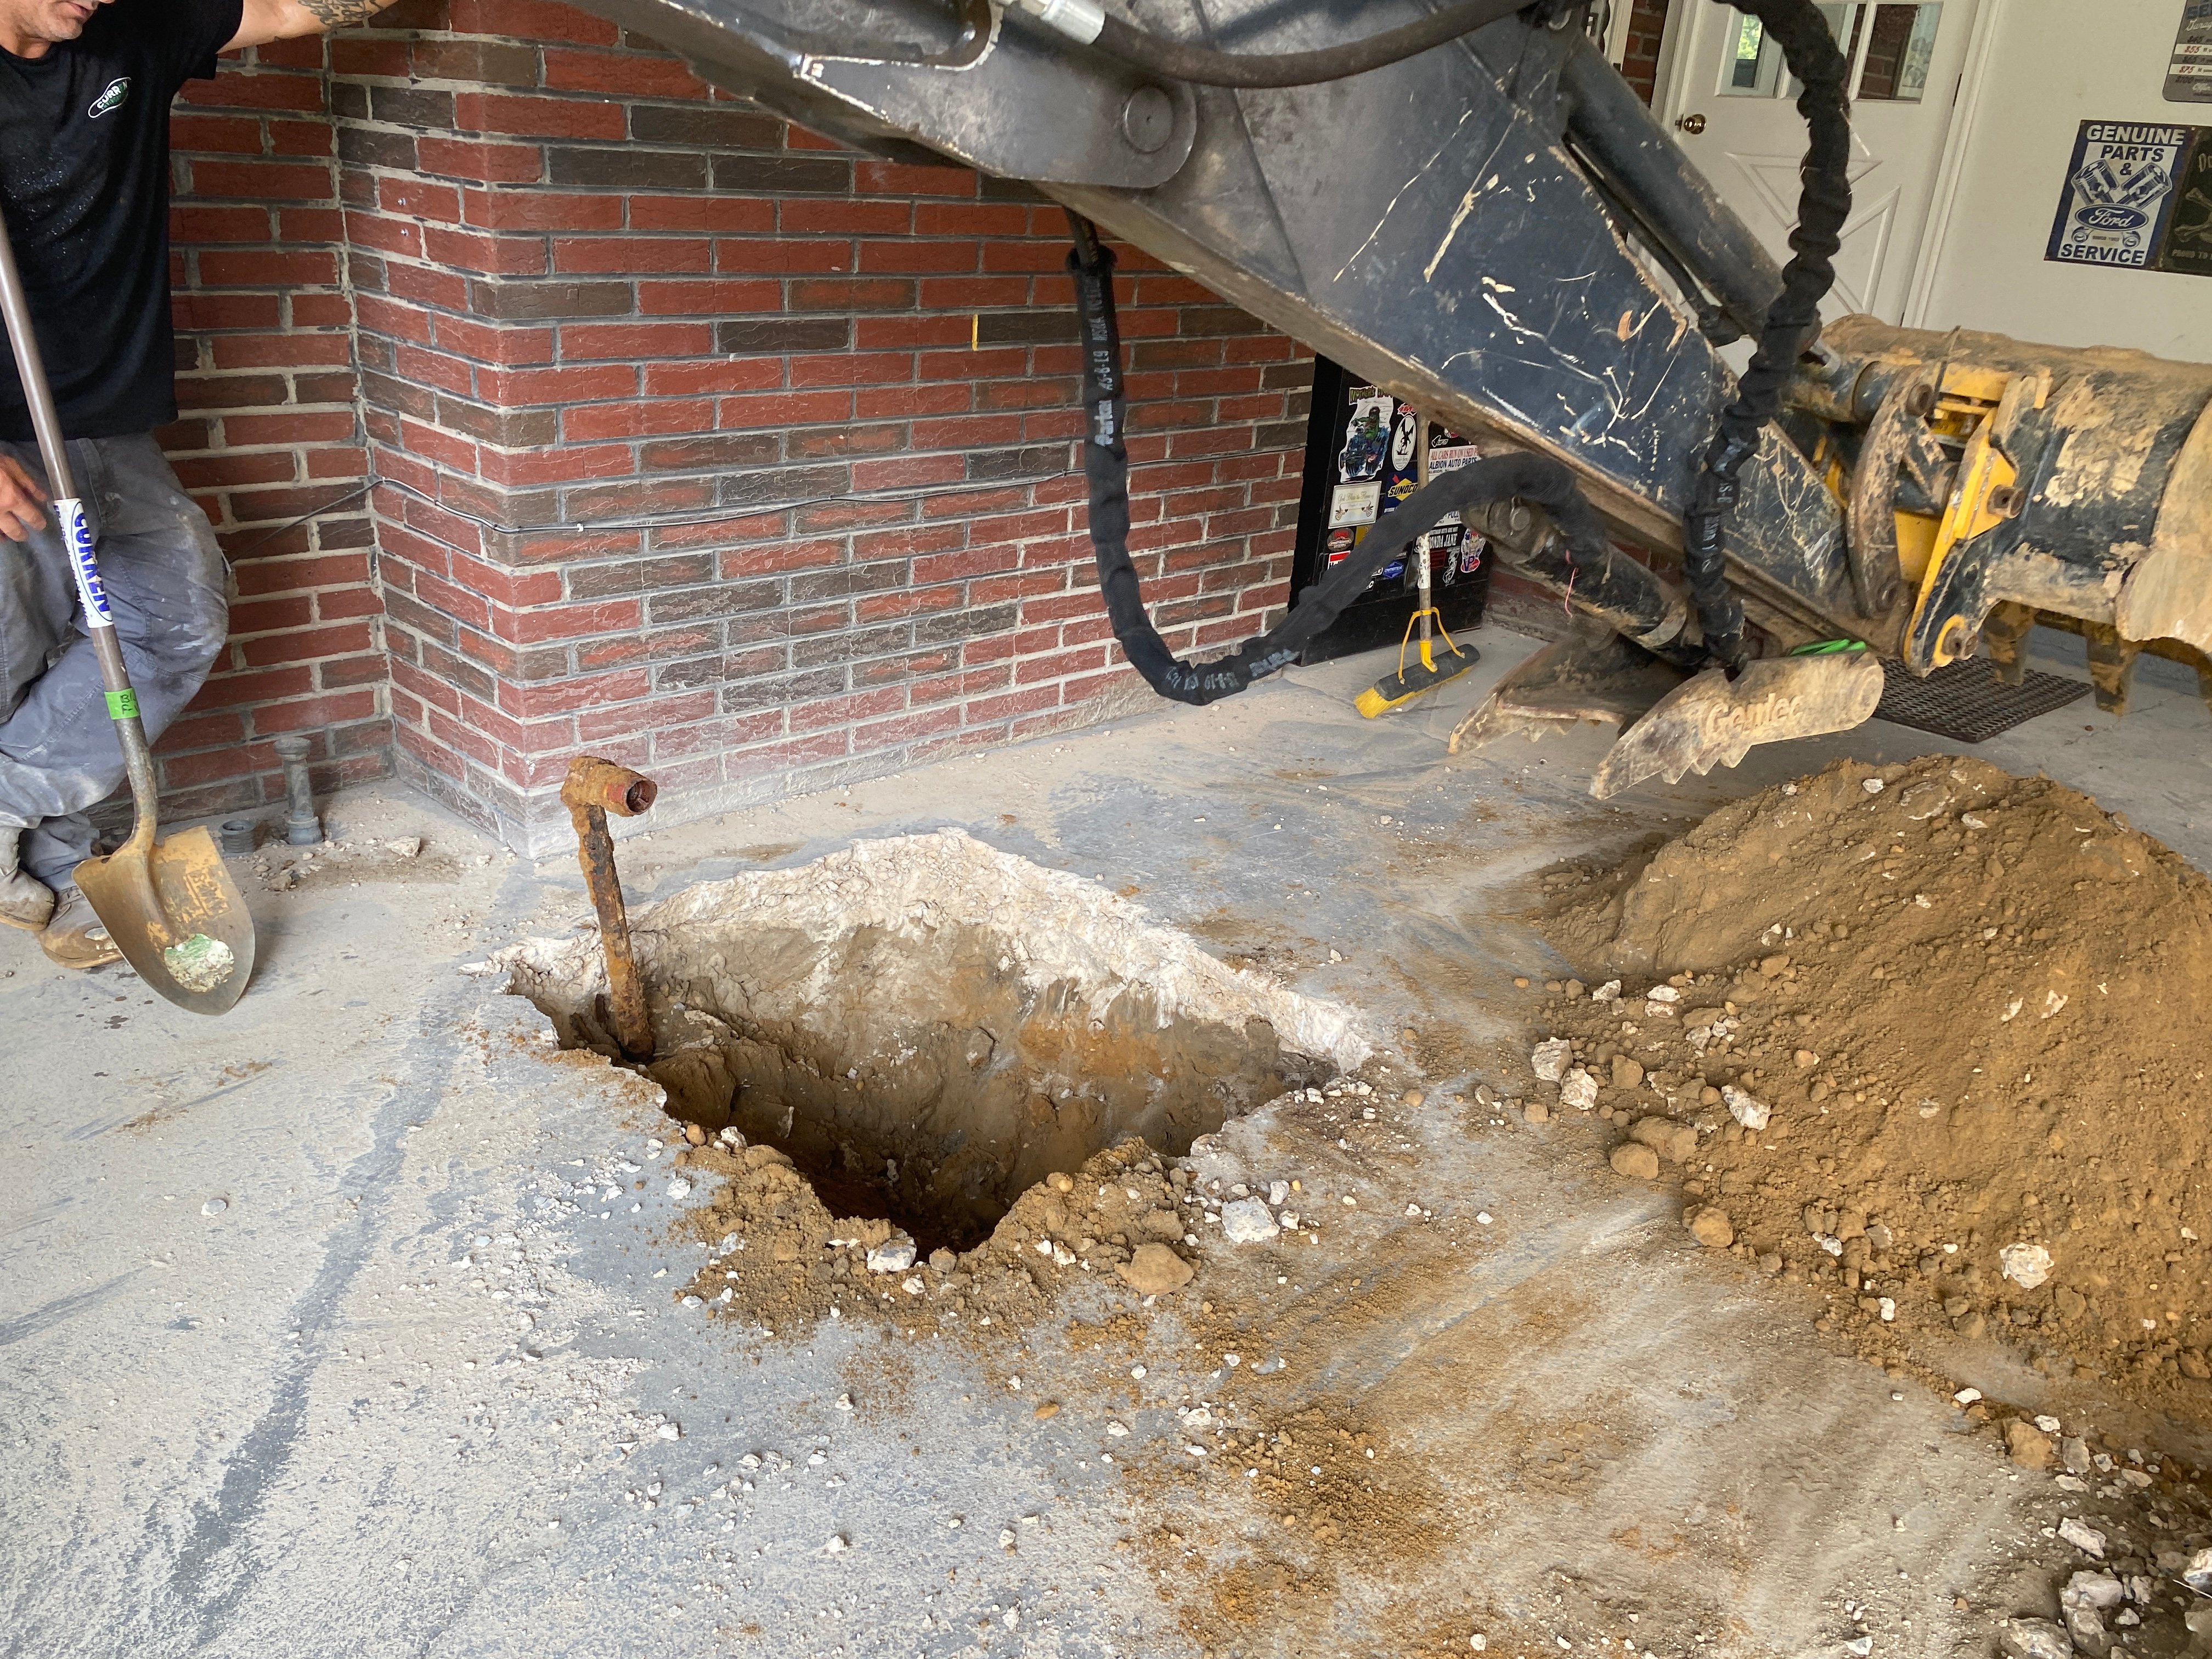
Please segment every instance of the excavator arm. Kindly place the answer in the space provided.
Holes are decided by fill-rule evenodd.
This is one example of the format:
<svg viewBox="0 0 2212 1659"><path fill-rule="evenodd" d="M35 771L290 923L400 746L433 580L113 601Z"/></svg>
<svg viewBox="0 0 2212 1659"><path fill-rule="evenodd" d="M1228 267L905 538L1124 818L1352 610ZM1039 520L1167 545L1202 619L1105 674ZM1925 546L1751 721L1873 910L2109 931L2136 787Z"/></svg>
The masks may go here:
<svg viewBox="0 0 2212 1659"><path fill-rule="evenodd" d="M1871 714L1884 660L1921 675L1991 644L2002 663L2035 611L2072 617L2116 659L2151 638L2212 647L2212 369L2119 351L2059 351L1986 335L1914 333L1857 316L1784 340L1779 410L1759 410L1730 465L1717 550L1699 590L1609 550L1602 537L1680 553L1724 415L1745 392L1721 347L1771 326L1785 276L1586 37L1578 0L586 0L592 9L678 52L706 77L830 137L887 156L955 161L1033 185L1076 218L1145 250L1498 454L1537 458L1595 517L1580 536L1529 495L1468 502L1502 560L1560 593L1589 625L1533 670L1566 685L1712 666L1663 699L1600 774L1601 789L1738 759L1749 743L1838 728ZM1496 735L1527 678L1468 722L1469 736ZM1752 647L1715 640L1732 607L1750 621ZM1806 0L1759 0L1751 9L1818 15ZM1868 649L1787 654L1838 640ZM1119 385L1098 384L1093 406L1110 407Z"/></svg>

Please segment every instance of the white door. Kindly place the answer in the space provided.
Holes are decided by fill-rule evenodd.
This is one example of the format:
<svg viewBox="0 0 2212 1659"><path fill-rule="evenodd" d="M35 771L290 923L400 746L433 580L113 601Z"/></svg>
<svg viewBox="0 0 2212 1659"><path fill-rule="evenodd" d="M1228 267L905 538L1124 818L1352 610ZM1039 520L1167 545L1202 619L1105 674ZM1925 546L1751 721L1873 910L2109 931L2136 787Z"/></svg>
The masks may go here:
<svg viewBox="0 0 2212 1659"><path fill-rule="evenodd" d="M1854 154L1850 173L1854 198L1825 315L1869 313L1892 323L1901 321L1927 219L1978 0L1933 0L1928 4L1869 3L1820 5L1850 62ZM1689 28L1665 116L1683 146L1723 198L1783 261L1790 258L1786 237L1796 221L1807 131L1794 103L1799 88L1783 68L1779 49L1756 19L1705 0L1676 11L1676 26Z"/></svg>

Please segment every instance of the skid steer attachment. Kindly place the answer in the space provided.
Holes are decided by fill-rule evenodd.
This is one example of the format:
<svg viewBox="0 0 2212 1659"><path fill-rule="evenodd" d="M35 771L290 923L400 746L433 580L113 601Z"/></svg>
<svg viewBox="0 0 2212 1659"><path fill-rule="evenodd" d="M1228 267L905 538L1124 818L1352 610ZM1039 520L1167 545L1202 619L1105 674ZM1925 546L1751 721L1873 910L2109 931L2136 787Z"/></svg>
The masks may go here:
<svg viewBox="0 0 2212 1659"><path fill-rule="evenodd" d="M2023 616L2055 612L2099 639L2117 700L2136 643L2166 637L2212 650L2212 369L2119 352L2051 350L1986 335L1917 333L1857 317L1822 326L1819 309L1850 206L1847 64L1813 0L1736 0L1781 48L1808 126L1793 259L1780 270L1587 37L1587 0L583 0L583 4L683 54L707 78L852 146L901 160L951 161L1030 185L1068 210L1074 225L1093 538L1109 614L1131 662L1162 695L1194 702L1234 694L1286 664L1402 545L1455 509L1489 520L1499 558L1626 642L1609 671L1589 641L1525 667L1456 738L1618 716L1632 723L1598 789L1736 762L1752 744L1838 729L1872 712L1885 662L1915 674L2017 641ZM1274 629L1215 661L1179 662L1150 626L1128 552L1121 374L1109 256L1099 232L1135 245L1468 437L1489 459L1419 489ZM1682 556L1678 582L1616 551L1617 542ZM1637 718L1630 687L1694 674ZM1788 653L1833 640L1870 647L1831 660ZM1747 337L1758 349L1739 378L1719 348ZM1545 675L1565 703L1538 708Z"/></svg>

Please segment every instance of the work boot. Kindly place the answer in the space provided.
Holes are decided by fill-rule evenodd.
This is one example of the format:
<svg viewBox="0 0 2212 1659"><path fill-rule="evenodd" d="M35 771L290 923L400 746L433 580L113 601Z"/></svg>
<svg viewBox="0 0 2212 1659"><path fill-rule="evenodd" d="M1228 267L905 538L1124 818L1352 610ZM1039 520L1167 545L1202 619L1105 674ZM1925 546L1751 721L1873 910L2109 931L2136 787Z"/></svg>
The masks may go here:
<svg viewBox="0 0 2212 1659"><path fill-rule="evenodd" d="M18 846L22 831L19 829L0 829L0 923L37 933L46 927L57 903L52 891L34 878L21 871L18 863Z"/></svg>
<svg viewBox="0 0 2212 1659"><path fill-rule="evenodd" d="M121 959L121 952L77 886L72 882L58 891L52 917L40 934L40 944L49 958L60 965L75 969L88 969Z"/></svg>

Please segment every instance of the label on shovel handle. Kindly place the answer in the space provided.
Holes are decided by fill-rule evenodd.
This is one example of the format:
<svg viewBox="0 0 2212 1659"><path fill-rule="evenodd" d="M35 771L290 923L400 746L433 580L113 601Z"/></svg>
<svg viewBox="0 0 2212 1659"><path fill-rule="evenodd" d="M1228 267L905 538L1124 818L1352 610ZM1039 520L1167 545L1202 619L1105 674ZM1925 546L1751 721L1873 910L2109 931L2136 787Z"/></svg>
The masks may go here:
<svg viewBox="0 0 2212 1659"><path fill-rule="evenodd" d="M112 720L119 722L138 718L140 712L134 690L127 688L120 690L108 690L105 692L107 708Z"/></svg>
<svg viewBox="0 0 2212 1659"><path fill-rule="evenodd" d="M94 556L92 532L81 499L67 499L53 503L63 535L70 554L72 568L88 628L112 629L113 624Z"/></svg>

